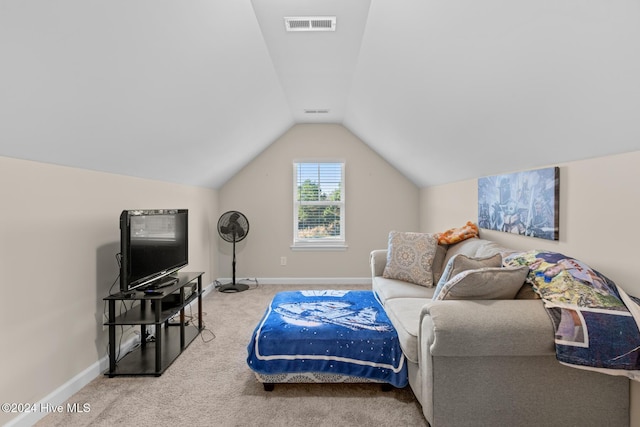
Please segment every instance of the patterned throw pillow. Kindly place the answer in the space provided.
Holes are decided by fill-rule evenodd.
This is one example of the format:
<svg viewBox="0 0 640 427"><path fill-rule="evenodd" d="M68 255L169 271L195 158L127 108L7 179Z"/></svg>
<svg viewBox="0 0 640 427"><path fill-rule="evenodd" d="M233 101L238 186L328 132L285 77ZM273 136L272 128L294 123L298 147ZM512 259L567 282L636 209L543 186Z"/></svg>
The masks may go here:
<svg viewBox="0 0 640 427"><path fill-rule="evenodd" d="M384 278L401 280L427 287L433 287L433 282L432 265L436 253L437 243L437 239L434 234L410 232L401 232L393 231L389 233L387 261L383 274Z"/></svg>
<svg viewBox="0 0 640 427"><path fill-rule="evenodd" d="M435 300L440 292L447 282L455 276L464 271L490 267L500 267L502 264L502 258L499 253L488 257L475 258L469 257L463 254L458 254L450 258L437 284L437 287L432 298Z"/></svg>
<svg viewBox="0 0 640 427"><path fill-rule="evenodd" d="M507 299L514 299L516 295L524 283L529 270L525 265L520 267L492 267L465 271L455 276L444 285L439 293L434 298L434 300L484 300Z"/></svg>

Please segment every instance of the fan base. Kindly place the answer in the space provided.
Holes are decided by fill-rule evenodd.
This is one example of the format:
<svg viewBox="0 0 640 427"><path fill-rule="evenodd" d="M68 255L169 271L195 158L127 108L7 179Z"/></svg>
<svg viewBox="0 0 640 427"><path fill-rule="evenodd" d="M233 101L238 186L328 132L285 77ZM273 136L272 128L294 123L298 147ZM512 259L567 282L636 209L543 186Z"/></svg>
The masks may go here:
<svg viewBox="0 0 640 427"><path fill-rule="evenodd" d="M229 283L231 284L223 285L217 288L219 292L223 292L227 293L234 292L241 292L246 290L249 289L249 285L243 284L237 284Z"/></svg>

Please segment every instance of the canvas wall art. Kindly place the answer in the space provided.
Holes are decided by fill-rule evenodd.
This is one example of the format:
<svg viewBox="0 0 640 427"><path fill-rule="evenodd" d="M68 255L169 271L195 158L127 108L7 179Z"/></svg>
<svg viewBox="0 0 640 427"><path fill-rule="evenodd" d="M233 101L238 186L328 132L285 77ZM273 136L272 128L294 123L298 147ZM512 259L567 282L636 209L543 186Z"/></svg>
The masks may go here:
<svg viewBox="0 0 640 427"><path fill-rule="evenodd" d="M559 167L551 167L542 169L478 178L478 226L482 228L535 237L551 240L558 240L559 236Z"/></svg>

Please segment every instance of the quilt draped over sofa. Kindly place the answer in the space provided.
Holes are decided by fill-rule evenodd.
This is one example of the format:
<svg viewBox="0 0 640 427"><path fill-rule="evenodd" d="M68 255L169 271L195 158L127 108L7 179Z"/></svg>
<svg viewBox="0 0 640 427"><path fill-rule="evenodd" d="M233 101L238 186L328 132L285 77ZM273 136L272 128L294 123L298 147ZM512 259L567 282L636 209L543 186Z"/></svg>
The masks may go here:
<svg viewBox="0 0 640 427"><path fill-rule="evenodd" d="M575 367L596 370L605 374L626 376L635 380L640 380L640 300L628 295L611 280L582 262L559 253L539 250L511 254L504 259L504 264L508 266L527 265L530 269L527 280L541 297L554 328L557 358L560 362Z"/></svg>

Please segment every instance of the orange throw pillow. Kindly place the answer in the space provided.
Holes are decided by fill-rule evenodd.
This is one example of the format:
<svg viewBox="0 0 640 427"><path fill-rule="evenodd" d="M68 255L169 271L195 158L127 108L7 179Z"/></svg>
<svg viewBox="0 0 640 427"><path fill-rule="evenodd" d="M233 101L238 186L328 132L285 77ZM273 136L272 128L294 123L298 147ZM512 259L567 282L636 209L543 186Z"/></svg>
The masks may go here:
<svg viewBox="0 0 640 427"><path fill-rule="evenodd" d="M438 237L438 244L453 244L471 238L478 237L479 231L478 226L470 221L468 221L465 226L458 228L453 228L439 234Z"/></svg>

